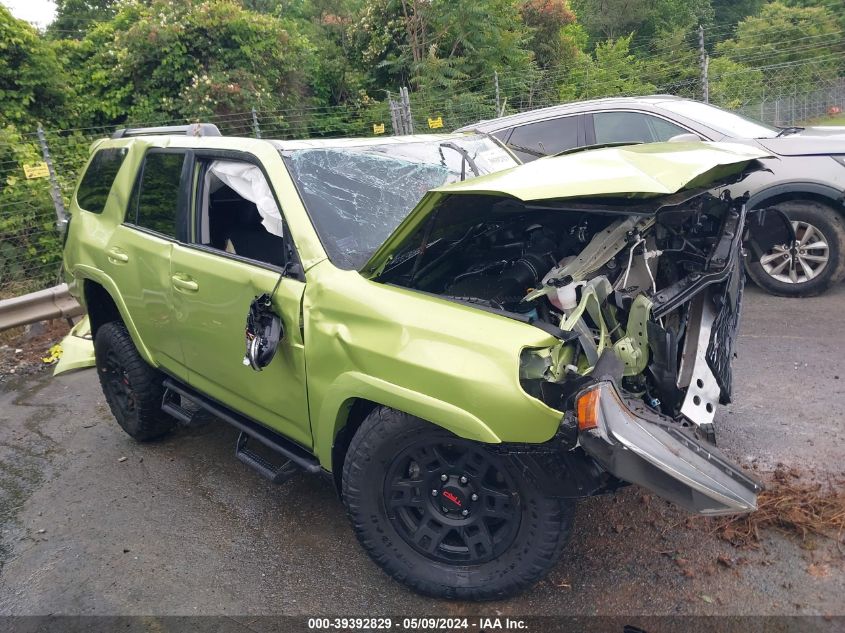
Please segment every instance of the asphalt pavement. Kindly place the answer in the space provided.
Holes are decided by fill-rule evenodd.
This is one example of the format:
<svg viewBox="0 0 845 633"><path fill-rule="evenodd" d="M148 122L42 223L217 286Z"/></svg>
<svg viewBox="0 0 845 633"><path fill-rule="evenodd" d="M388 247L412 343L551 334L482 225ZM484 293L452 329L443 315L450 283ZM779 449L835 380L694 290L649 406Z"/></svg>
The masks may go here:
<svg viewBox="0 0 845 633"><path fill-rule="evenodd" d="M268 483L234 459L235 430L217 421L200 428L181 428L158 443L136 444L120 430L107 409L93 369L53 378L45 372L23 377L4 376L0 395L0 615L70 614L75 615L397 615L510 615L845 614L845 559L831 543L767 531L759 548L740 550L717 538L710 522L690 517L637 488L580 503L572 543L548 578L521 596L504 602L478 604L432 600L413 594L383 574L359 547L331 484L318 477L299 476L279 487ZM752 287L747 291L735 366L735 403L719 411L716 422L720 448L748 468L764 474L782 464L820 482L845 473L845 284L823 297L795 300L770 297Z"/></svg>

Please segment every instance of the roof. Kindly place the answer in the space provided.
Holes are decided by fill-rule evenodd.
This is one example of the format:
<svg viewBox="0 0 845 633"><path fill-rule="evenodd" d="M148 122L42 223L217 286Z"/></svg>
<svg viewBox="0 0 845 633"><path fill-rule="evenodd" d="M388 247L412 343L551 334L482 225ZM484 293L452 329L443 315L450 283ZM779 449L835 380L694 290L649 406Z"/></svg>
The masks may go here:
<svg viewBox="0 0 845 633"><path fill-rule="evenodd" d="M405 144L419 142L442 142L467 136L468 132L460 132L395 136L325 138L292 140L272 139L258 139L251 137L239 136L209 135L195 136L177 131L169 132L162 128L137 128L141 133L135 133L135 129L130 130L129 134L124 133L95 141L96 146L108 140L109 146L121 146L139 138L152 143L165 143L181 147L219 147L234 148L245 143L270 143L279 150L288 151L307 149L325 149L362 147Z"/></svg>
<svg viewBox="0 0 845 633"><path fill-rule="evenodd" d="M449 133L445 134L422 134L398 136L387 136L352 138L331 138L288 140L270 140L278 149L290 151L308 149L341 148L362 147L382 145L403 144L418 142L429 142L444 141L462 137L466 133Z"/></svg>
<svg viewBox="0 0 845 633"><path fill-rule="evenodd" d="M654 105L667 101L676 101L685 99L672 95L651 95L638 97L614 97L567 103L529 111L492 119L483 120L460 128L455 131L462 132L476 131L489 133L523 124L569 114L575 114L596 109L612 108L647 104Z"/></svg>

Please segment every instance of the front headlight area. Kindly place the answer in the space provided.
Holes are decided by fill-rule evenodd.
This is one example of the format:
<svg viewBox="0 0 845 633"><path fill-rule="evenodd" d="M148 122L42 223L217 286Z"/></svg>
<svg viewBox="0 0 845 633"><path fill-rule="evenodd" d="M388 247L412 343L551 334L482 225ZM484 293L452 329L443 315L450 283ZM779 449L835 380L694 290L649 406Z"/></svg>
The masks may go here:
<svg viewBox="0 0 845 633"><path fill-rule="evenodd" d="M710 445L702 443L691 433L670 419L651 410L639 400L624 398L611 381L601 381L580 391L576 397L578 444L604 468L619 479L644 486L663 498L697 514L714 515L750 512L756 509L756 497L763 487Z"/></svg>

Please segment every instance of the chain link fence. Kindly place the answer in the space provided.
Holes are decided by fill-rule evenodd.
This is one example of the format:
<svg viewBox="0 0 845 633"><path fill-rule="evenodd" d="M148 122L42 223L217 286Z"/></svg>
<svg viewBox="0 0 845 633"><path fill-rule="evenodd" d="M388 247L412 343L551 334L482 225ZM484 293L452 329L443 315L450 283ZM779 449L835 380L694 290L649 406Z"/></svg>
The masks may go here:
<svg viewBox="0 0 845 633"><path fill-rule="evenodd" d="M706 79L702 76L697 57L690 58L687 71L655 72L635 90L607 80L607 67L603 76L592 76L590 67L567 69L566 74L544 73L517 76L498 73L457 83L451 91L436 93L398 91L379 101L371 100L348 106L306 107L271 112L257 107L248 112L202 118L217 125L224 135L284 139L320 136L367 136L414 131L420 133L449 131L472 122L582 98L664 93L700 99L708 93L711 102L775 125L795 125L845 111L845 79L837 75L845 65L845 53L841 52L803 61L738 68L718 58L709 61ZM54 285L59 278L62 236L56 225L63 205L68 207L79 173L87 158L92 141L112 134L115 126L62 130L46 129L40 134L35 123L31 132L15 133L0 129L0 300ZM192 120L132 121L118 127L184 124ZM645 70L627 67L609 71L612 77Z"/></svg>

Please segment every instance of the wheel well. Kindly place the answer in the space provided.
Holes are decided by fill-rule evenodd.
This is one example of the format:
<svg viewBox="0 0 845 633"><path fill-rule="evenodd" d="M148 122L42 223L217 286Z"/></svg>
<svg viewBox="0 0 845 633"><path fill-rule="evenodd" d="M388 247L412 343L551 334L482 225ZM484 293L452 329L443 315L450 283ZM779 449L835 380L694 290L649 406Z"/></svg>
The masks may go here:
<svg viewBox="0 0 845 633"><path fill-rule="evenodd" d="M347 452L352 439L370 412L380 405L375 402L360 398L356 398L347 404L348 412L345 424L336 435L332 448L332 472L338 496L342 495L342 473Z"/></svg>
<svg viewBox="0 0 845 633"><path fill-rule="evenodd" d="M826 196L818 193L797 190L789 192L778 194L763 200L755 204L755 208L761 208L773 206L782 202L804 200L816 202L832 208L841 215L845 215L845 207L841 201Z"/></svg>
<svg viewBox="0 0 845 633"><path fill-rule="evenodd" d="M99 284L87 279L84 283L84 293L87 310L91 326L92 335L96 335L99 328L106 323L114 321L123 321L120 313L114 301L106 289Z"/></svg>

